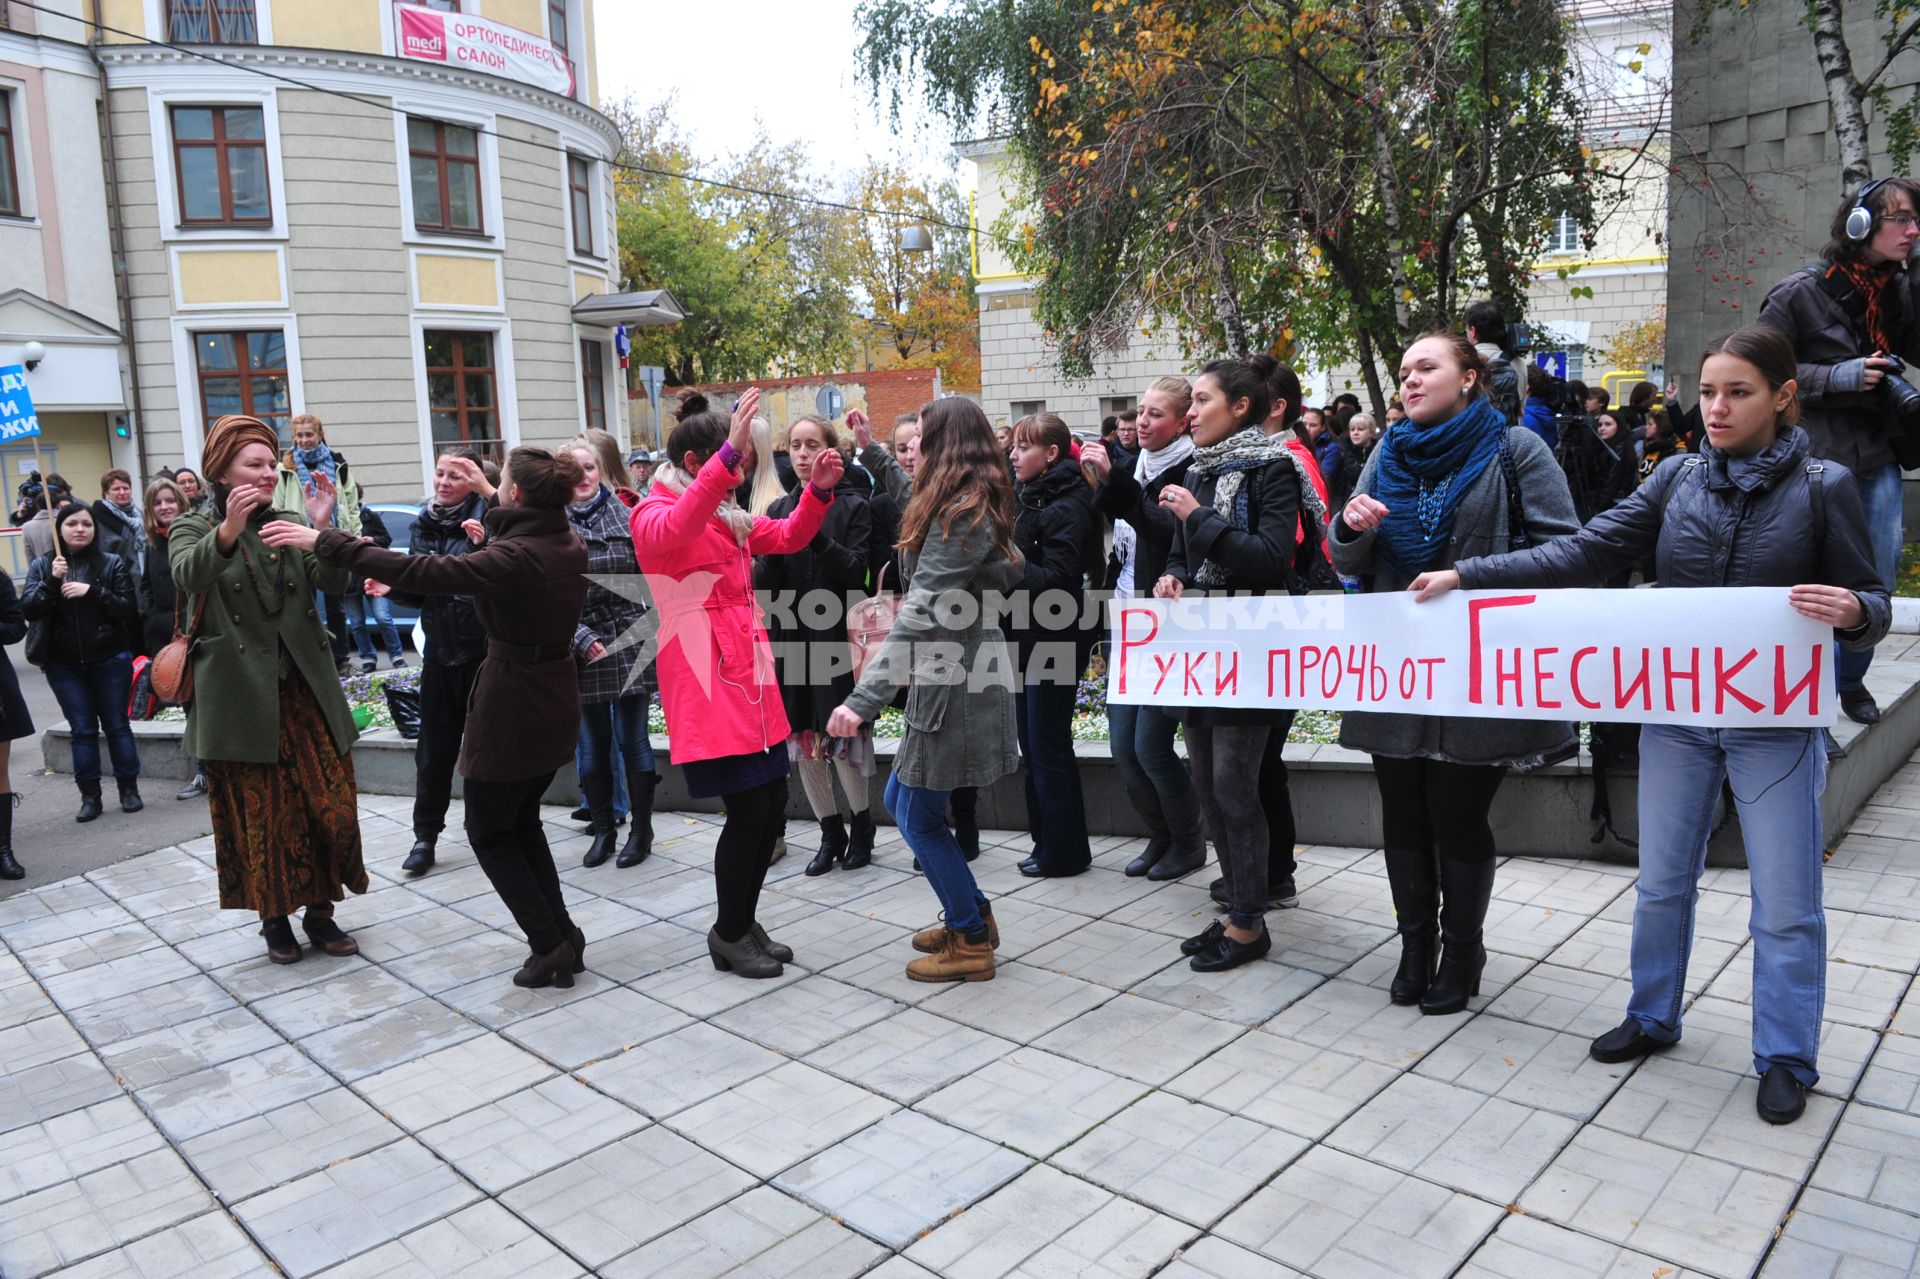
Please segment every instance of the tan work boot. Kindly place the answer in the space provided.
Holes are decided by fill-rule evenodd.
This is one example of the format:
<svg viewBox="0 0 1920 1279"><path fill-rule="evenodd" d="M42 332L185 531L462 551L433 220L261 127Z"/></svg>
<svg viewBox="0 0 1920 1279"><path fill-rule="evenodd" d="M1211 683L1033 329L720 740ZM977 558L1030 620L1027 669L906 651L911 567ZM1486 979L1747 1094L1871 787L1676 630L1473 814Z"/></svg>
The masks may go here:
<svg viewBox="0 0 1920 1279"><path fill-rule="evenodd" d="M995 957L988 941L970 942L961 934L947 928L940 950L910 962L905 969L910 980L927 983L966 981L971 982L992 980L995 974Z"/></svg>
<svg viewBox="0 0 1920 1279"><path fill-rule="evenodd" d="M930 954L938 952L944 944L948 930L944 922L916 933L912 939L912 946L917 951ZM980 907L980 914L987 927L991 949L997 950L1000 944L1000 936L989 906Z"/></svg>

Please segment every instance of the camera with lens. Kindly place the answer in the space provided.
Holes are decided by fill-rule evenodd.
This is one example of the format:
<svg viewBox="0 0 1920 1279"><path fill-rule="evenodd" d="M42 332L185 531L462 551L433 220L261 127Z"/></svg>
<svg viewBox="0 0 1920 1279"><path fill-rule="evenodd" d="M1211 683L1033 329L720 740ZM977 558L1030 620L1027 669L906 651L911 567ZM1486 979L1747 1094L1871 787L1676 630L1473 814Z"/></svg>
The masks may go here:
<svg viewBox="0 0 1920 1279"><path fill-rule="evenodd" d="M1907 370L1906 362L1896 355L1883 356L1892 367L1885 372L1878 388L1887 398L1900 425L1910 429L1920 424L1920 390L1900 374Z"/></svg>

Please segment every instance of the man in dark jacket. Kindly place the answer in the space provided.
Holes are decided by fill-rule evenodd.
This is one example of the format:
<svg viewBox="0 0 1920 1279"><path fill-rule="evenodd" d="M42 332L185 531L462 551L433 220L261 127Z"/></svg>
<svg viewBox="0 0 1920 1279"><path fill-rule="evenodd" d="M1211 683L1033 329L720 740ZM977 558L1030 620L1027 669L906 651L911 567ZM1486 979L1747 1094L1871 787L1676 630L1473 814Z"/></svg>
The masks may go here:
<svg viewBox="0 0 1920 1279"><path fill-rule="evenodd" d="M1920 184L1908 178L1892 178L1869 184L1837 209L1821 261L1778 282L1767 296L1757 319L1785 332L1795 345L1803 426L1811 440L1813 455L1843 463L1855 476L1865 510L1875 567L1889 589L1896 578L1902 540L1901 427L1886 380L1893 370L1889 354L1911 361L1920 356L1920 310L1914 294L1920 280L1908 264L1920 235ZM1835 670L1841 707L1858 723L1878 722L1880 710L1864 683L1874 649L1837 652ZM1920 424L1904 431L1917 444L1906 460L1920 463Z"/></svg>

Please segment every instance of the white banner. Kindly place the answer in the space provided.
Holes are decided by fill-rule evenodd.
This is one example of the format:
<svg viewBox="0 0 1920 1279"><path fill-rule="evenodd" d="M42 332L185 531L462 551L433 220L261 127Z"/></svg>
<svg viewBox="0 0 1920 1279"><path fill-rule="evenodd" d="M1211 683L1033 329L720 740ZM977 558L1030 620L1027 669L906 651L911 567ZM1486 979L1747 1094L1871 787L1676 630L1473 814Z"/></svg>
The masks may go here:
<svg viewBox="0 0 1920 1279"><path fill-rule="evenodd" d="M535 34L496 21L411 5L396 4L396 51L403 58L444 63L507 78L571 97L575 78L568 61L551 43Z"/></svg>
<svg viewBox="0 0 1920 1279"><path fill-rule="evenodd" d="M1164 706L1295 707L1499 718L1662 723L1728 727L1824 727L1833 723L1832 630L1792 610L1786 588L1707 588L1659 590L1497 590L1454 592L1423 604L1408 593L1136 600L1114 605L1108 695L1110 702Z"/></svg>

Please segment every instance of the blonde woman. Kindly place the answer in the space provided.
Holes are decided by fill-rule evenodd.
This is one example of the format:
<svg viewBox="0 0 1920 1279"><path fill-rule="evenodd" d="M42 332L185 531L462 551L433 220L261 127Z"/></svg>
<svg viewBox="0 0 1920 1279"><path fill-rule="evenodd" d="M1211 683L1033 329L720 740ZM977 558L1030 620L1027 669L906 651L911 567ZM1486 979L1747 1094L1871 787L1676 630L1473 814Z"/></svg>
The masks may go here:
<svg viewBox="0 0 1920 1279"><path fill-rule="evenodd" d="M780 475L770 422L766 417L755 416L751 424L751 444L745 464L749 477L747 492L742 504L755 515L766 515L775 503L787 494L787 486Z"/></svg>

